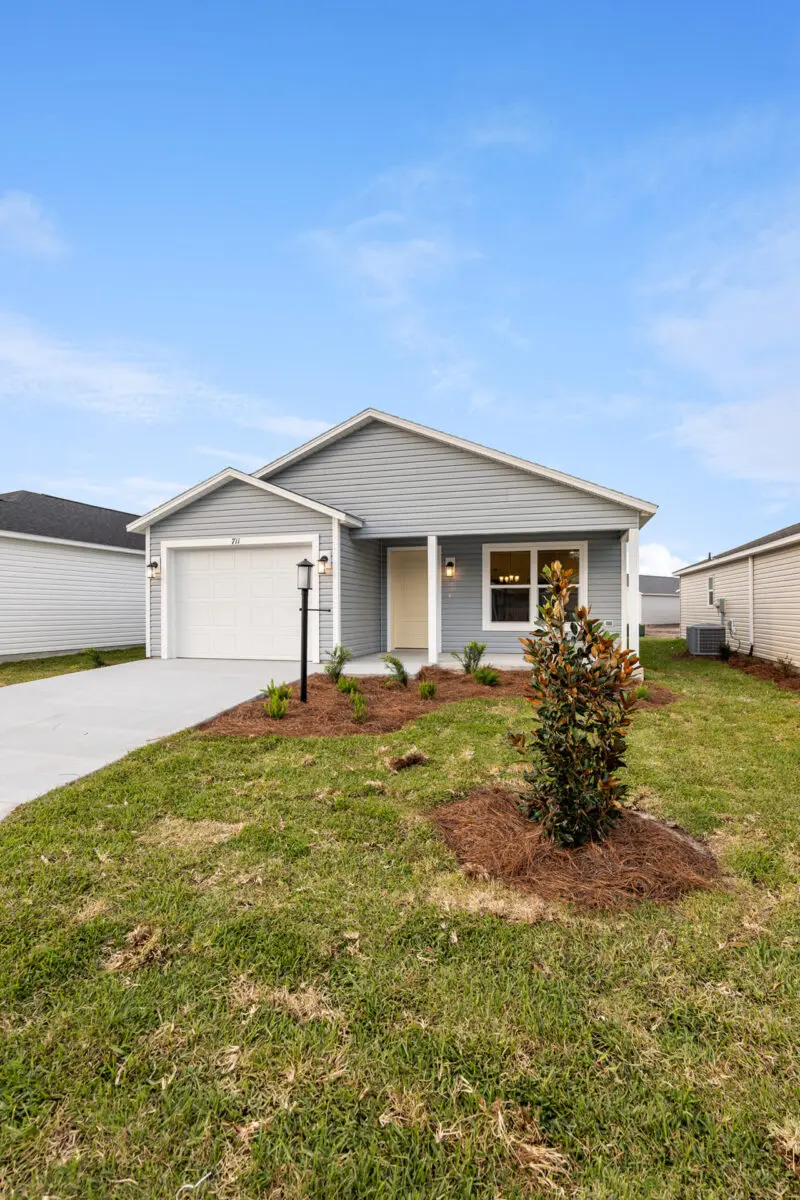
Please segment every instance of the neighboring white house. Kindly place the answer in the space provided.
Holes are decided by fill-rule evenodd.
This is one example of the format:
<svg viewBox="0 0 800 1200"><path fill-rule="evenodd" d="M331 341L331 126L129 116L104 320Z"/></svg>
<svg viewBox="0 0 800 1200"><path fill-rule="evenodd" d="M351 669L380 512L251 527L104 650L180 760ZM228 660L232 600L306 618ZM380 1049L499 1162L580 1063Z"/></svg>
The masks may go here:
<svg viewBox="0 0 800 1200"><path fill-rule="evenodd" d="M639 620L638 550L640 529L657 509L652 503L370 408L250 475L229 467L130 524L131 531L147 534L148 594L148 655L166 658L298 658L299 650L297 563L305 558L317 564L310 601L309 658L317 662L339 642L361 656L394 649L424 653L432 663L473 639L486 643L488 655L521 655L520 638L532 628L547 584L543 569L557 559L573 571L572 603L591 604L595 615L634 650L638 650Z"/></svg>
<svg viewBox="0 0 800 1200"><path fill-rule="evenodd" d="M145 643L144 538L125 529L135 515L23 490L0 494L0 660L65 653L89 647L114 648Z"/></svg>
<svg viewBox="0 0 800 1200"><path fill-rule="evenodd" d="M641 623L646 626L663 626L678 625L680 620L680 581L673 576L639 575L641 602Z"/></svg>
<svg viewBox="0 0 800 1200"><path fill-rule="evenodd" d="M725 624L726 639L732 647L771 661L786 657L800 667L800 522L676 571L680 579L681 633L684 637L687 625Z"/></svg>

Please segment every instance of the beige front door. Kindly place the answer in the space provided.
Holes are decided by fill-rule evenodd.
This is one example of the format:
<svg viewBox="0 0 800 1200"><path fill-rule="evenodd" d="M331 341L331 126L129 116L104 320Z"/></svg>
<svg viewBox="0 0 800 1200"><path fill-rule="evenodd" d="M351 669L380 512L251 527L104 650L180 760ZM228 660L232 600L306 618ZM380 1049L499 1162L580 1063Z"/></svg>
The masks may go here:
<svg viewBox="0 0 800 1200"><path fill-rule="evenodd" d="M423 548L398 548L389 550L390 611L389 616L390 648L417 649L427 648L428 642L427 581L427 550Z"/></svg>

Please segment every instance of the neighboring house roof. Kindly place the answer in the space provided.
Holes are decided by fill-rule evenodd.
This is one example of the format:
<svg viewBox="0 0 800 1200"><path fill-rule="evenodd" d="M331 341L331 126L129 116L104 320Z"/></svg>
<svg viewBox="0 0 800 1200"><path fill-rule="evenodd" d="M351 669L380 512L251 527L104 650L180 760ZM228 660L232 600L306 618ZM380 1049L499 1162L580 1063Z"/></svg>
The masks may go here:
<svg viewBox="0 0 800 1200"><path fill-rule="evenodd" d="M144 538L128 531L126 526L136 518L134 514L25 490L19 490L0 494L0 532L128 549L144 550Z"/></svg>
<svg viewBox="0 0 800 1200"><path fill-rule="evenodd" d="M751 541L739 545L678 570L675 574L679 576L704 570L711 566L764 553L800 542L800 523L796 523Z"/></svg>
<svg viewBox="0 0 800 1200"><path fill-rule="evenodd" d="M369 407L356 415L254 472L254 476L262 479L273 475L290 465L314 453L371 422L381 422L484 457L623 505L639 512L642 525L657 511L657 505L640 499L529 461Z"/></svg>
<svg viewBox="0 0 800 1200"><path fill-rule="evenodd" d="M359 529L364 524L360 519L350 514L271 483L256 478L232 467L228 467L140 517L130 522L128 529L134 532L140 532L175 512L232 481L238 481L251 486L256 490L269 493L339 520L345 525Z"/></svg>
<svg viewBox="0 0 800 1200"><path fill-rule="evenodd" d="M639 575L639 589L641 594L648 595L679 595L680 580L672 576Z"/></svg>

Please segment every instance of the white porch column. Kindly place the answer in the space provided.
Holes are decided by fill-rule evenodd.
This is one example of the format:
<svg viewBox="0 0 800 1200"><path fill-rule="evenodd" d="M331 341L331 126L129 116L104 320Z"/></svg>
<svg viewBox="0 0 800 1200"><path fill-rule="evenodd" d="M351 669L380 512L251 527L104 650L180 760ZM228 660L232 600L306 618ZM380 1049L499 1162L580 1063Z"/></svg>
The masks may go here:
<svg viewBox="0 0 800 1200"><path fill-rule="evenodd" d="M428 614L428 660L430 664L437 664L441 640L440 625L441 601L441 577L439 548L437 535L428 535L427 540Z"/></svg>
<svg viewBox="0 0 800 1200"><path fill-rule="evenodd" d="M620 539L621 559L621 577L620 581L621 593L621 607L620 642L623 648L629 648L629 637L628 624L629 620L628 607L628 532L626 531Z"/></svg>
<svg viewBox="0 0 800 1200"><path fill-rule="evenodd" d="M638 656L640 647L639 628L641 616L641 601L639 583L639 528L630 528L628 535L628 588L627 609L629 628L629 647Z"/></svg>

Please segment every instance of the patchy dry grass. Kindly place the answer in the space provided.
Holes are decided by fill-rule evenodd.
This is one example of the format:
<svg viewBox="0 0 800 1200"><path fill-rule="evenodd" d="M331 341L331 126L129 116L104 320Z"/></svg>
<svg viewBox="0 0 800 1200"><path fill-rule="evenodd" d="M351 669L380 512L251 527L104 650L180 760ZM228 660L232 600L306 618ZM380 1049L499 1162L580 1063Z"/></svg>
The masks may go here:
<svg viewBox="0 0 800 1200"><path fill-rule="evenodd" d="M84 653L73 654L6 662L0 662L0 687L77 672L94 668ZM107 667L145 658L145 646L100 651Z"/></svg>
<svg viewBox="0 0 800 1200"><path fill-rule="evenodd" d="M16 811L0 828L0 1192L10 1200L205 1197L217 1200L490 1200L563 1195L578 1200L752 1200L799 1197L797 1099L800 1088L800 938L798 697L719 664L672 659L672 643L647 644L648 679L679 694L677 703L635 715L629 774L639 804L704 838L715 836L726 872L719 887L666 906L647 904L625 912L581 913L505 889L457 869L424 813L493 780L518 780L504 731L528 719L525 703L491 697L439 709L398 733L335 739L211 739L179 734ZM414 745L428 760L393 775L385 763Z"/></svg>

